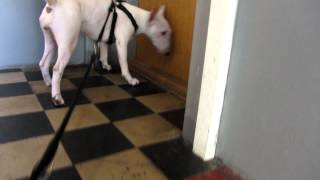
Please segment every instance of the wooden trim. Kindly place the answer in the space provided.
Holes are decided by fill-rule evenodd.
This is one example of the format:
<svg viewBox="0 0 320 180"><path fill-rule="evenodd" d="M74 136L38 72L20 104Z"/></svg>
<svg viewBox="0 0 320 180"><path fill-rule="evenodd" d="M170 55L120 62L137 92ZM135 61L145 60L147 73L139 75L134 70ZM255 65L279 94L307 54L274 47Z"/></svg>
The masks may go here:
<svg viewBox="0 0 320 180"><path fill-rule="evenodd" d="M130 61L129 62L130 70L142 76L156 84L166 89L170 92L176 95L184 100L186 99L187 89L187 85L184 81L180 80L177 79L169 75L149 66L142 63L137 60L132 60Z"/></svg>

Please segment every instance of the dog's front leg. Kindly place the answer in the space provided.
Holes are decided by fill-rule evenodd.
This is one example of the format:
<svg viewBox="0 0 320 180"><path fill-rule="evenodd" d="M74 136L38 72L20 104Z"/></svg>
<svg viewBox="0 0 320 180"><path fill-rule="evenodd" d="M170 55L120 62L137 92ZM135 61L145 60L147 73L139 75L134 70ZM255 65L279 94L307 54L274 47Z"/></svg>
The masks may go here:
<svg viewBox="0 0 320 180"><path fill-rule="evenodd" d="M100 51L101 55L100 60L102 64L103 69L105 69L109 71L112 69L112 68L108 62L108 45L105 43L100 43Z"/></svg>
<svg viewBox="0 0 320 180"><path fill-rule="evenodd" d="M128 41L123 40L119 39L116 40L116 44L118 55L119 63L121 68L122 76L127 80L129 84L134 86L135 85L139 84L139 80L135 78L132 77L130 73L128 68L127 57L127 51Z"/></svg>

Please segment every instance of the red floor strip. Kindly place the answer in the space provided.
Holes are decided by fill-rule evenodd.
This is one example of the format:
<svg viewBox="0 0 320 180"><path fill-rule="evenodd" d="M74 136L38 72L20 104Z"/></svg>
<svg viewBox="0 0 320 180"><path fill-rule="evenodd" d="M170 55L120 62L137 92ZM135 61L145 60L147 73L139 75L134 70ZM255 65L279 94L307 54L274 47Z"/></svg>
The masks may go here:
<svg viewBox="0 0 320 180"><path fill-rule="evenodd" d="M236 174L229 168L225 166L223 166L219 168L218 169L201 174L193 176L187 179L188 180L243 180L240 176Z"/></svg>

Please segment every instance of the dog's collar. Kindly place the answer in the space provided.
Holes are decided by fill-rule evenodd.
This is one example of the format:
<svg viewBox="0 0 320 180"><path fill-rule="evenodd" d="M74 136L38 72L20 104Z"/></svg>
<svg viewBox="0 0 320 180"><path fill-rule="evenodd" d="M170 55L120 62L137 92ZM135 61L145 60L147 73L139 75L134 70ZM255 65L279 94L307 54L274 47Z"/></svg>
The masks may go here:
<svg viewBox="0 0 320 180"><path fill-rule="evenodd" d="M107 43L108 44L113 44L115 41L115 33L114 35L117 18L117 15L116 8L118 8L124 12L130 20L135 30L135 34L137 32L138 28L139 28L137 23L133 16L128 10L125 6L122 5L123 2L127 2L123 0L112 0L105 22L101 30L97 41L99 42L103 41L102 40L106 25L109 19L111 13L113 12L113 15L111 27L109 37Z"/></svg>

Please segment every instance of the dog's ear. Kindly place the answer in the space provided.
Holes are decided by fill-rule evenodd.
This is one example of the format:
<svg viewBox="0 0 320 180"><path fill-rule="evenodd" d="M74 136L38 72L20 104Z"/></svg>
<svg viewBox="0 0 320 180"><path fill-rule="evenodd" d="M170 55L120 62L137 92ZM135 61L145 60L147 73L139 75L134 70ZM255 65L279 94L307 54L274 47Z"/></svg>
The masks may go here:
<svg viewBox="0 0 320 180"><path fill-rule="evenodd" d="M151 22L155 19L157 15L162 15L163 17L166 9L165 5L161 5L159 9L157 10L153 9L151 12L149 19L149 22Z"/></svg>
<svg viewBox="0 0 320 180"><path fill-rule="evenodd" d="M151 13L149 18L149 22L152 22L155 18L157 14L158 11L154 9L151 11Z"/></svg>
<svg viewBox="0 0 320 180"><path fill-rule="evenodd" d="M160 15L164 15L166 9L165 5L161 5L158 11L159 16Z"/></svg>
<svg viewBox="0 0 320 180"><path fill-rule="evenodd" d="M46 0L49 5L51 6L56 4L56 0Z"/></svg>

